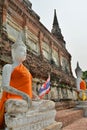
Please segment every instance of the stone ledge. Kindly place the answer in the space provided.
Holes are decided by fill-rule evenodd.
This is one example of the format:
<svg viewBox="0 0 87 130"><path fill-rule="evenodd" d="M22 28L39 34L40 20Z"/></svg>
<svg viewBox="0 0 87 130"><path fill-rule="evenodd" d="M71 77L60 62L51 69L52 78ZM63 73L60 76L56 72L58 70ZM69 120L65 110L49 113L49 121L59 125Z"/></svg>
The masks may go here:
<svg viewBox="0 0 87 130"><path fill-rule="evenodd" d="M59 102L55 102L55 107L57 111L67 109L75 107L76 105L75 101L63 101Z"/></svg>

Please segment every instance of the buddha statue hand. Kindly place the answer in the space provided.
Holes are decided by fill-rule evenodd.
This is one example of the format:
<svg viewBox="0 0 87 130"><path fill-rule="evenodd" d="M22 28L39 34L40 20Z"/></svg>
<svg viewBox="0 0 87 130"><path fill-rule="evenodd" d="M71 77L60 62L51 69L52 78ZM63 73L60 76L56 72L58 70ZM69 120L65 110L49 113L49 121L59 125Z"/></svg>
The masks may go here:
<svg viewBox="0 0 87 130"><path fill-rule="evenodd" d="M23 99L27 101L28 105L28 107L29 109L32 105L32 101L30 97L26 94L24 94L26 93L22 94Z"/></svg>

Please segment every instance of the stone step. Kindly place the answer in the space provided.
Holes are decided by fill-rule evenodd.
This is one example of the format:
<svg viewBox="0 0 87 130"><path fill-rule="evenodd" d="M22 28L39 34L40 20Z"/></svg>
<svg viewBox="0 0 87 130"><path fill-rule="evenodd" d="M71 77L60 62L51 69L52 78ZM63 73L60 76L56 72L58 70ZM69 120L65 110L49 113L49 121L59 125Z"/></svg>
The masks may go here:
<svg viewBox="0 0 87 130"><path fill-rule="evenodd" d="M75 121L71 124L63 128L62 130L87 130L87 118L83 117L84 118L80 118L80 119Z"/></svg>
<svg viewBox="0 0 87 130"><path fill-rule="evenodd" d="M55 119L57 122L62 122L63 123L63 127L64 127L70 124L79 119L83 117L83 110L76 110L73 108L74 109L69 109L57 111Z"/></svg>

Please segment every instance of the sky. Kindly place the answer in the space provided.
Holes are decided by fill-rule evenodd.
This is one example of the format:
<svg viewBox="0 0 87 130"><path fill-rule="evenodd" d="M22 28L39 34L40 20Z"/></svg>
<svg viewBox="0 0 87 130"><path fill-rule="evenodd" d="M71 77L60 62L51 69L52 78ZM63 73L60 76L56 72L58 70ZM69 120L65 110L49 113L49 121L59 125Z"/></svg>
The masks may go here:
<svg viewBox="0 0 87 130"><path fill-rule="evenodd" d="M40 22L50 31L51 31L53 22L54 14L54 9L56 9L57 16L60 28L61 28L62 35L64 36L64 40L66 41L66 48L71 55L72 57L71 61L71 65L74 77L75 75L75 70L77 63L78 60L80 67L83 71L86 71L87 69L87 35L87 0L30 0L30 1L32 4L32 8L40 17Z"/></svg>

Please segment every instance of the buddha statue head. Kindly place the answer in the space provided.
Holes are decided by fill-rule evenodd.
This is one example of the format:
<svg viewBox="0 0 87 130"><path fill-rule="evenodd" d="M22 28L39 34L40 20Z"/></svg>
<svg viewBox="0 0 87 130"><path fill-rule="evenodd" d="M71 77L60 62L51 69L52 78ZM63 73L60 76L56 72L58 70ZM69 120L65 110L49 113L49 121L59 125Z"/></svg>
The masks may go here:
<svg viewBox="0 0 87 130"><path fill-rule="evenodd" d="M82 70L79 66L79 63L77 61L77 66L75 70L75 71L77 78L81 78L82 76Z"/></svg>
<svg viewBox="0 0 87 130"><path fill-rule="evenodd" d="M12 46L12 54L13 62L19 62L19 63L24 61L26 58L26 47L24 43L23 42L22 37L20 32L16 41Z"/></svg>

